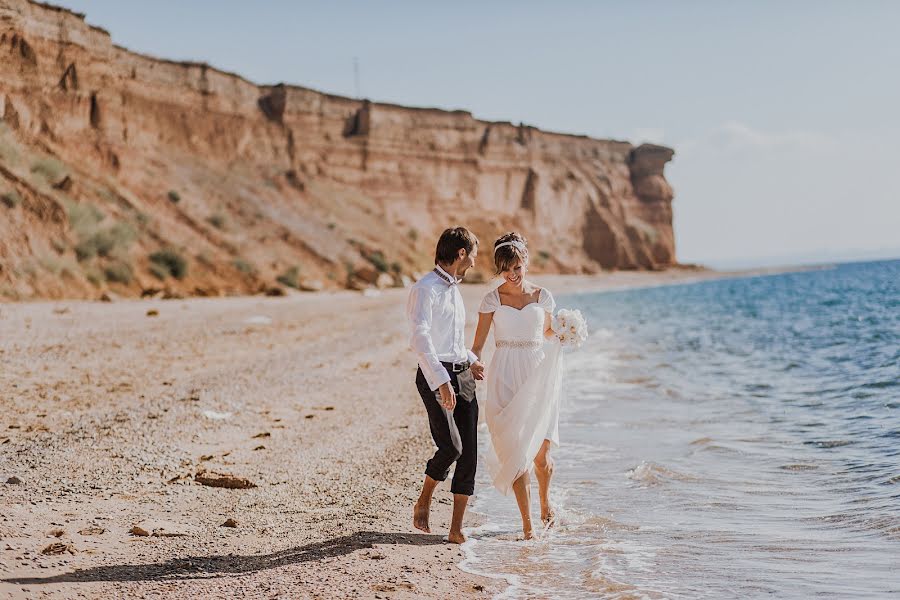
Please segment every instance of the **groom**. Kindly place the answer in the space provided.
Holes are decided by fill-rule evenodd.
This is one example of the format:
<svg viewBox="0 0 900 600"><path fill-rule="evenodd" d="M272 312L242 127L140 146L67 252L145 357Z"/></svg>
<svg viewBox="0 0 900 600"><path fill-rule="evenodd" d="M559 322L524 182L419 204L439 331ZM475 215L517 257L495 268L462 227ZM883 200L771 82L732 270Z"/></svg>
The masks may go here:
<svg viewBox="0 0 900 600"><path fill-rule="evenodd" d="M454 498L452 521L448 539L451 543L463 543L462 523L469 496L473 494L477 459L478 405L475 394L475 380L484 379L484 366L465 344L465 310L458 284L473 265L477 255L478 239L463 226L445 230L437 243L434 270L424 276L411 287L407 307L407 315L412 332L410 345L417 355L419 367L416 378L416 384L428 415L431 434L438 449L427 464L422 492L414 507L413 525L419 529L430 534L429 517L433 492L438 483L446 479L452 464L456 462L451 488Z"/></svg>

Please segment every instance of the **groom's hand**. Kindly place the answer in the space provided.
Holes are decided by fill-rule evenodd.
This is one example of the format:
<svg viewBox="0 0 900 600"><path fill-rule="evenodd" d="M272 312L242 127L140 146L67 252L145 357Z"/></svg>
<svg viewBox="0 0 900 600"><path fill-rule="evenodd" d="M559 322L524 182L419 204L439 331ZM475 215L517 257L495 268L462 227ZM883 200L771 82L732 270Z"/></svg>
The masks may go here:
<svg viewBox="0 0 900 600"><path fill-rule="evenodd" d="M449 381L439 387L440 399L440 403L446 410L454 410L456 403L456 395Z"/></svg>
<svg viewBox="0 0 900 600"><path fill-rule="evenodd" d="M479 380L484 380L485 376L484 374L485 366L481 361L477 361L470 366L474 379Z"/></svg>

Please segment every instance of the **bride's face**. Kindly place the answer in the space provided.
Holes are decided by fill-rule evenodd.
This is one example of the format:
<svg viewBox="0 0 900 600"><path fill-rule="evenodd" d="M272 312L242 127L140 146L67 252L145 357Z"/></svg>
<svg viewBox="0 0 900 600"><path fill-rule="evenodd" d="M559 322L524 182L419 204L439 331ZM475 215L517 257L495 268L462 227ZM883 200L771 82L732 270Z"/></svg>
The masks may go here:
<svg viewBox="0 0 900 600"><path fill-rule="evenodd" d="M507 282L515 286L520 286L524 279L525 274L527 271L527 265L520 261L518 261L510 270L504 271L503 270L502 275Z"/></svg>

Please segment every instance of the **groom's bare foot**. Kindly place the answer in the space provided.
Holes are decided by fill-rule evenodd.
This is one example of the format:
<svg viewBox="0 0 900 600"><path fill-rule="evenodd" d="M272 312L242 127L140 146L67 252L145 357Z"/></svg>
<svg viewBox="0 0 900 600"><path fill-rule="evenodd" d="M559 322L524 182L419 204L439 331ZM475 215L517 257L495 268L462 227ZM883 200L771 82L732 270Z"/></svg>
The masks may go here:
<svg viewBox="0 0 900 600"><path fill-rule="evenodd" d="M455 532L451 531L448 536L448 542L456 544L461 544L467 541L466 536L461 532Z"/></svg>
<svg viewBox="0 0 900 600"><path fill-rule="evenodd" d="M529 540L534 539L534 534L532 529L525 529L527 530L523 530L523 539L525 540Z"/></svg>
<svg viewBox="0 0 900 600"><path fill-rule="evenodd" d="M430 533L429 520L430 506L417 502L414 506L414 512L413 523L414 527L426 533Z"/></svg>

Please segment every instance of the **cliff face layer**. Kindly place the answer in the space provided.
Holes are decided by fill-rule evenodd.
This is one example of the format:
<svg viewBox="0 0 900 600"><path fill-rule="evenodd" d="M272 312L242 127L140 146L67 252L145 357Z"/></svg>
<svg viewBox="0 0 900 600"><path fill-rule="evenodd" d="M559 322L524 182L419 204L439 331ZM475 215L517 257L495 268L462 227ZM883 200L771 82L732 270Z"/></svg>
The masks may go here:
<svg viewBox="0 0 900 600"><path fill-rule="evenodd" d="M516 228L529 238L535 271L595 272L601 269L659 269L675 264L671 206L673 193L662 172L674 152L668 148L544 132L528 126L479 121L466 112L410 108L339 97L289 85L260 86L202 64L169 62L139 55L113 45L106 31L87 25L79 14L26 0L0 0L0 297L95 297L105 287L127 296L165 288L177 294L247 293L275 284L314 288L396 282L430 265L435 237L446 225L465 224L485 242ZM479 268L488 273L490 258L486 255Z"/></svg>

